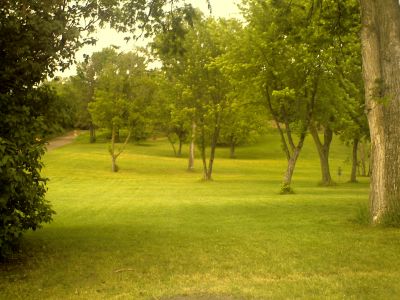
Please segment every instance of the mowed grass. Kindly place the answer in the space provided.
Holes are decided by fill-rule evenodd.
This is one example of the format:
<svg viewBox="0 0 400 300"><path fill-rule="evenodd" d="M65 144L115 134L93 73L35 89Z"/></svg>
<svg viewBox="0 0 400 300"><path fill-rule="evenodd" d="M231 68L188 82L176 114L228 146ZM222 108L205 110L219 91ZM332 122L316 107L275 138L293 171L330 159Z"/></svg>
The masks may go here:
<svg viewBox="0 0 400 300"><path fill-rule="evenodd" d="M296 195L279 195L280 183L286 163L281 151L277 135L270 133L257 144L238 148L236 160L228 159L228 149L218 149L213 182L201 182L200 161L196 161L196 172L186 172L187 159L173 157L171 148L164 139L153 140L137 145L131 143L119 159L120 173L112 173L106 143L88 144L85 134L74 143L45 154L45 175L50 177L48 197L57 213L52 223L37 231L27 233L23 242L24 258L17 263L3 264L0 268L0 299L279 299L349 299L392 299L400 297L400 230L394 229L374 228L363 226L354 221L358 210L368 202L368 182L364 177L359 184L348 184L350 165L345 162L351 151L336 139L332 151L332 174L338 185L333 187L319 187L319 163L310 137L297 165L293 185ZM344 171L340 179L336 172L339 165Z"/></svg>

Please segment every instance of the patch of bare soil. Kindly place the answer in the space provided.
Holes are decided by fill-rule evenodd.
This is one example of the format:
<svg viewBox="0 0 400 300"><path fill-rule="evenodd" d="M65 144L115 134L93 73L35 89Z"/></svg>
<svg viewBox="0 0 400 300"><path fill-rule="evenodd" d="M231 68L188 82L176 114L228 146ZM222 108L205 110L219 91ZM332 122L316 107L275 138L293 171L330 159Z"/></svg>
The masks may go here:
<svg viewBox="0 0 400 300"><path fill-rule="evenodd" d="M47 151L50 151L68 144L72 143L75 138L79 135L79 131L78 130L74 130L74 131L68 133L67 135L60 137L55 138L49 141L47 147Z"/></svg>

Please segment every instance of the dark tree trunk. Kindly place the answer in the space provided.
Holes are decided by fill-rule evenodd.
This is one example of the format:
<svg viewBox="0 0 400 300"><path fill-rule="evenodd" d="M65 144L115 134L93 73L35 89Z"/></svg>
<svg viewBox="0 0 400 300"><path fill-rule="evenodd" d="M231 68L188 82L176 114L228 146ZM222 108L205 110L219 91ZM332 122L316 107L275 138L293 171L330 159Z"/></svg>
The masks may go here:
<svg viewBox="0 0 400 300"><path fill-rule="evenodd" d="M230 146L230 158L232 159L236 158L235 154L235 150L236 146L234 141L231 141Z"/></svg>
<svg viewBox="0 0 400 300"><path fill-rule="evenodd" d="M286 171L283 180L283 185L281 189L281 193L284 194L292 193L291 184L292 178L296 164L297 161L304 143L305 137L306 137L306 133L305 132L300 135L298 143L296 147L294 147L289 159L288 158L288 163Z"/></svg>
<svg viewBox="0 0 400 300"><path fill-rule="evenodd" d="M357 182L357 176L358 158L357 154L358 152L358 147L359 141L358 139L354 139L353 141L352 158L352 167L350 179L350 182L354 183Z"/></svg>
<svg viewBox="0 0 400 300"><path fill-rule="evenodd" d="M182 151L183 141L182 137L179 137L179 145L178 150L176 154L179 158L180 157L182 156Z"/></svg>
<svg viewBox="0 0 400 300"><path fill-rule="evenodd" d="M372 170L370 193L370 201L371 219L374 224L380 223L386 214L400 214L400 127L398 123L400 119L400 8L398 0L361 0L362 24L361 38L362 42L363 72L367 115L370 129Z"/></svg>
<svg viewBox="0 0 400 300"><path fill-rule="evenodd" d="M90 123L89 127L90 137L90 143L94 143L96 142L96 138L95 127L93 124L94 123Z"/></svg>
<svg viewBox="0 0 400 300"><path fill-rule="evenodd" d="M175 145L170 135L171 134L167 134L168 141L169 141L173 150L174 154L174 156L177 156L177 153Z"/></svg>
<svg viewBox="0 0 400 300"><path fill-rule="evenodd" d="M324 127L324 139L322 143L319 137L316 127L312 124L309 129L314 141L319 155L321 172L321 185L327 186L333 184L330 172L329 162L329 158L330 146L333 138L333 134L332 130L328 127Z"/></svg>
<svg viewBox="0 0 400 300"><path fill-rule="evenodd" d="M359 146L360 154L360 164L361 170L360 175L366 177L364 176L368 176L367 171L367 167L366 163L367 159L367 156L365 148L365 143L361 143L360 148Z"/></svg>
<svg viewBox="0 0 400 300"><path fill-rule="evenodd" d="M207 181L211 179L210 177L209 179L209 173L207 169L207 164L206 151L205 134L204 125L202 125L201 130L201 141L200 145L201 151L201 155L203 167L203 180Z"/></svg>
<svg viewBox="0 0 400 300"><path fill-rule="evenodd" d="M236 141L233 135L231 137L230 135L229 141L230 151L230 155L229 157L234 160L235 156Z"/></svg>
<svg viewBox="0 0 400 300"><path fill-rule="evenodd" d="M214 130L212 134L210 149L210 156L208 168L207 173L207 180L212 180L213 165L214 163L216 148L219 136L220 128L221 116L221 112L217 112L215 115L215 123Z"/></svg>
<svg viewBox="0 0 400 300"><path fill-rule="evenodd" d="M111 142L110 153L112 161L112 172L118 172L118 167L116 163L117 157L117 155L115 153L115 144L116 130L114 126L113 125L112 132Z"/></svg>
<svg viewBox="0 0 400 300"><path fill-rule="evenodd" d="M189 147L189 152L188 167L188 171L193 171L194 169L195 151L195 140L196 126L195 122L192 122L192 126L191 141Z"/></svg>

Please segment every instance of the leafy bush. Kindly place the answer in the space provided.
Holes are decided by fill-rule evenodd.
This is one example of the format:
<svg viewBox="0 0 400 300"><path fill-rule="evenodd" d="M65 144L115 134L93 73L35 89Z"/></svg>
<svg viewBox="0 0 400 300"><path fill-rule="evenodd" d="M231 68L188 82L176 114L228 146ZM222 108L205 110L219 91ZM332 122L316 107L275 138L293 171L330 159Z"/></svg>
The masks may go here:
<svg viewBox="0 0 400 300"><path fill-rule="evenodd" d="M0 257L7 257L17 246L22 233L28 229L37 229L41 223L50 221L53 212L45 199L46 185L46 179L41 176L40 172L42 167L41 158L45 151L44 144L40 137L43 126L43 114L41 110L41 102L45 100L44 91L40 89L35 89L26 94L1 95L0 108Z"/></svg>

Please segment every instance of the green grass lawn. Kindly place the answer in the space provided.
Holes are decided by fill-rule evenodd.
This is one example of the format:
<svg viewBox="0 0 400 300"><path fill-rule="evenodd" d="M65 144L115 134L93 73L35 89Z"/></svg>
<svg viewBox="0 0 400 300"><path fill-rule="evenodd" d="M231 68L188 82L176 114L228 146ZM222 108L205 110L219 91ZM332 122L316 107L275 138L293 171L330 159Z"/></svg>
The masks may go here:
<svg viewBox="0 0 400 300"><path fill-rule="evenodd" d="M239 148L235 160L228 159L228 149L218 149L213 182L201 182L200 160L196 162L197 171L190 173L186 171L187 158L175 158L167 142L161 139L136 145L130 144L119 160L120 172L112 174L106 143L88 144L86 135L79 137L75 143L45 154L45 175L50 178L48 197L57 213L52 223L37 231L26 233L23 244L24 257L21 261L0 266L0 299L290 299L294 298L313 299L392 299L400 297L400 231L395 229L372 228L360 225L354 221L358 210L368 202L368 181L364 177L358 185L345 183L349 176L350 165L345 162L351 151L336 139L332 151L331 167L334 179L340 183L333 187L318 187L319 175L319 163L310 137L298 163L293 182L294 195L279 195L280 183L286 164L275 134L269 134L257 144ZM344 170L342 178L337 178L336 171L339 166Z"/></svg>

